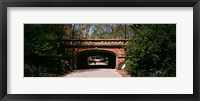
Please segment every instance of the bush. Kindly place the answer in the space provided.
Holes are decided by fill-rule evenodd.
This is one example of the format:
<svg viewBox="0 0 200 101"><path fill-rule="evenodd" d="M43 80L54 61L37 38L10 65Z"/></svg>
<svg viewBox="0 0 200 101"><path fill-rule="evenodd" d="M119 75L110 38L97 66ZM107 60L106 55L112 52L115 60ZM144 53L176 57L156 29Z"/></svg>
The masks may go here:
<svg viewBox="0 0 200 101"><path fill-rule="evenodd" d="M35 67L27 64L25 64L24 67L24 76L28 77L32 77L36 75L37 71Z"/></svg>
<svg viewBox="0 0 200 101"><path fill-rule="evenodd" d="M25 69L24 74L25 78L27 76L32 76L37 77L46 76L46 74L50 73L62 75L61 74L66 71L64 71L61 63L62 60L66 59L66 50L65 43L63 43L63 41L65 34L64 25L54 24L25 24L24 27L24 64L26 64L24 68ZM44 74L45 72L45 76Z"/></svg>
<svg viewBox="0 0 200 101"><path fill-rule="evenodd" d="M120 70L123 68L121 67L125 64L124 60L123 62L120 62L117 69Z"/></svg>
<svg viewBox="0 0 200 101"><path fill-rule="evenodd" d="M126 54L130 56L126 62L126 70L131 76L142 77L150 76L159 77L171 77L176 76L176 26L177 25L173 24L164 25L166 24L158 25L154 25L144 25L138 29L136 35L130 39L127 46L126 47Z"/></svg>

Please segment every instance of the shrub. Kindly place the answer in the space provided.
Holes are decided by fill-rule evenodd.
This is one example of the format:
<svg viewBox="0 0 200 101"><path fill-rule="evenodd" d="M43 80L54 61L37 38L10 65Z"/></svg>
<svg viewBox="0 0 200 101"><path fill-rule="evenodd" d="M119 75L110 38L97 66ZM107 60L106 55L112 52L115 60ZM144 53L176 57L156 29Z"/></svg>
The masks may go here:
<svg viewBox="0 0 200 101"><path fill-rule="evenodd" d="M132 76L142 77L151 76L161 77L162 76L169 77L176 76L176 25L174 24L167 25L165 24L161 25L157 25L153 24L155 25L144 25L138 29L136 35L130 39L127 46L125 47L126 49L126 54L130 56L126 62L126 71Z"/></svg>
<svg viewBox="0 0 200 101"><path fill-rule="evenodd" d="M123 65L125 64L124 60L123 62L120 62L117 69L121 70Z"/></svg>
<svg viewBox="0 0 200 101"><path fill-rule="evenodd" d="M43 74L46 73L50 73L59 74L61 75L64 71L60 61L66 59L66 50L65 43L63 43L64 36L65 34L64 25L54 24L25 24L24 27L24 64L26 64L24 68L25 70L24 76L33 76L37 77L42 76L47 76Z"/></svg>

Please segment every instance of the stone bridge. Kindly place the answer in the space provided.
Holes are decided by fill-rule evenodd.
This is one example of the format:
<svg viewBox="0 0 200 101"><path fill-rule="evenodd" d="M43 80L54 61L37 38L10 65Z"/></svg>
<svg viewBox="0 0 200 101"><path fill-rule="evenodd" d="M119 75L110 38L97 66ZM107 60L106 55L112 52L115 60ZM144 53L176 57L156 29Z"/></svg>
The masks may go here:
<svg viewBox="0 0 200 101"><path fill-rule="evenodd" d="M74 39L72 40L68 39L70 40L65 40L66 47L67 59L71 64L72 65L78 69L87 68L102 68L116 68L120 62L124 61L125 60L124 51L124 47L127 43L128 39L91 39L92 40L84 39L80 39L82 40ZM108 61L108 65L103 65L93 66L95 65L89 66L87 62L88 61L88 57L92 56L96 56L96 55L104 57L107 57Z"/></svg>

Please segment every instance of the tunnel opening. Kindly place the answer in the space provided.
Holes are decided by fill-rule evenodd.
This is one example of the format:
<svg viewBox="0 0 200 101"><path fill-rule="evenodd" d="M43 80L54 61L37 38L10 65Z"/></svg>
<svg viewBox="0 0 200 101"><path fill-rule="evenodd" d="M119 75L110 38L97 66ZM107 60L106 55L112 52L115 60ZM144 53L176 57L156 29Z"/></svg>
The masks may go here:
<svg viewBox="0 0 200 101"><path fill-rule="evenodd" d="M79 52L76 57L76 61L77 69L87 69L102 68L110 68L114 69L116 64L116 54L113 52L105 50L87 50L85 51Z"/></svg>
<svg viewBox="0 0 200 101"><path fill-rule="evenodd" d="M91 56L87 58L87 62L89 66L95 65L99 66L97 65L108 65L108 61L109 63L108 58L108 57L97 55L95 56Z"/></svg>

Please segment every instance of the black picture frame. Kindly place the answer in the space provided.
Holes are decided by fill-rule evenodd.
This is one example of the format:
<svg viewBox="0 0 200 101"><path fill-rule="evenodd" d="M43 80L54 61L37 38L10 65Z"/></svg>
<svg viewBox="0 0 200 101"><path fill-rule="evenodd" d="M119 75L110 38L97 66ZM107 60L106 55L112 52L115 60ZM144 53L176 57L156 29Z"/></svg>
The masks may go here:
<svg viewBox="0 0 200 101"><path fill-rule="evenodd" d="M45 101L49 100L54 101L82 101L86 100L91 101L106 101L110 100L121 101L158 101L198 101L200 100L199 96L200 92L199 82L200 70L199 68L200 64L199 60L200 40L199 42L200 36L200 0L0 0L0 56L0 97L1 101ZM193 7L193 44L193 94L54 94L17 94L7 94L7 38L7 7Z"/></svg>

